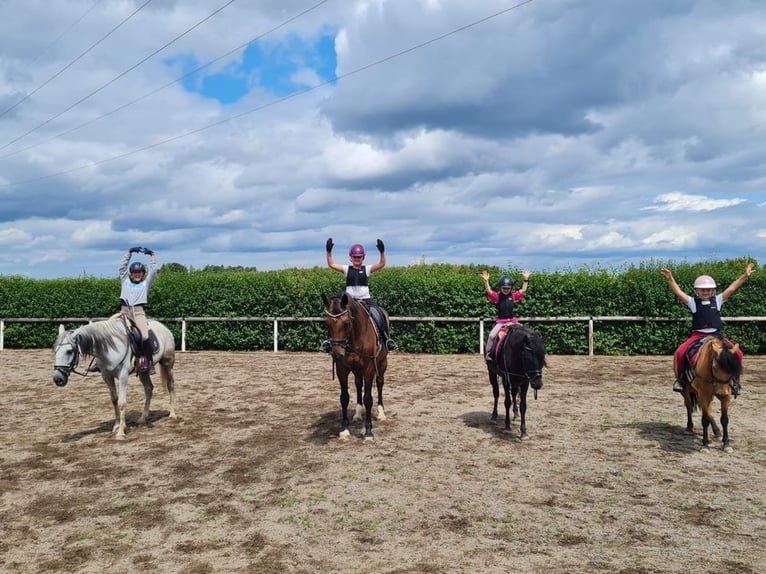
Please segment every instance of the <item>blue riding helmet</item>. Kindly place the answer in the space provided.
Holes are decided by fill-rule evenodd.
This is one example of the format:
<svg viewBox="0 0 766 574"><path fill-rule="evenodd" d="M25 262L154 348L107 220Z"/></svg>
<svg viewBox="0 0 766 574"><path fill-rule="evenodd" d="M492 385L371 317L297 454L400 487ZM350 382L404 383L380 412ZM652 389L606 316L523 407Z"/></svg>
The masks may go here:
<svg viewBox="0 0 766 574"><path fill-rule="evenodd" d="M132 262L129 268L129 273L132 274L138 272L140 272L146 274L146 266L141 262Z"/></svg>
<svg viewBox="0 0 766 574"><path fill-rule="evenodd" d="M509 276L505 275L500 278L498 283L498 287L499 289L504 287L513 288L514 284L514 279Z"/></svg>

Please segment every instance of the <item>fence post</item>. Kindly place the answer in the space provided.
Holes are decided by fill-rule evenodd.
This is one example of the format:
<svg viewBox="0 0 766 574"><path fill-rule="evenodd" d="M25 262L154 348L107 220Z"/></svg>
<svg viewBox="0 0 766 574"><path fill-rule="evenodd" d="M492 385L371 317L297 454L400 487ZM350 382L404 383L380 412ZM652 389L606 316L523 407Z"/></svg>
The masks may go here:
<svg viewBox="0 0 766 574"><path fill-rule="evenodd" d="M275 316L273 323L273 350L275 353L278 352L278 320Z"/></svg>
<svg viewBox="0 0 766 574"><path fill-rule="evenodd" d="M594 322L592 316L588 320L588 352L589 356L594 356Z"/></svg>
<svg viewBox="0 0 766 574"><path fill-rule="evenodd" d="M484 320L480 318L479 321L479 351L482 356L485 354L484 347Z"/></svg>
<svg viewBox="0 0 766 574"><path fill-rule="evenodd" d="M184 352L186 351L186 327L187 327L185 319L181 319L181 351Z"/></svg>
<svg viewBox="0 0 766 574"><path fill-rule="evenodd" d="M4 320L0 320L0 351L3 350L4 346L4 332L5 322Z"/></svg>

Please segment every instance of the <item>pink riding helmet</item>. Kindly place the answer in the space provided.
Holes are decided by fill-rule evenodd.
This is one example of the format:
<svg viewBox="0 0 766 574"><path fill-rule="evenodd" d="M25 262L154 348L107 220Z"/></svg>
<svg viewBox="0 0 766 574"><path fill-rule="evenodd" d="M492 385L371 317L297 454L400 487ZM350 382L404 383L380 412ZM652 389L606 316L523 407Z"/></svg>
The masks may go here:
<svg viewBox="0 0 766 574"><path fill-rule="evenodd" d="M716 285L715 280L711 277L707 275L702 275L695 279L694 285L693 285L695 289L715 289Z"/></svg>
<svg viewBox="0 0 766 574"><path fill-rule="evenodd" d="M363 257L366 255L365 250L363 245L359 244L355 244L350 247L349 256L354 257Z"/></svg>

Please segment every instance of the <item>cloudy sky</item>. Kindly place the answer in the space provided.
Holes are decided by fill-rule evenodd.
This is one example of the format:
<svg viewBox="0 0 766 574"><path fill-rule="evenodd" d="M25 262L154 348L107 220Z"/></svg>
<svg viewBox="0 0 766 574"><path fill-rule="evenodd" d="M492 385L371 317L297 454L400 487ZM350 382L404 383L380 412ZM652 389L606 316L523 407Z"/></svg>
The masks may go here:
<svg viewBox="0 0 766 574"><path fill-rule="evenodd" d="M113 276L124 250L133 244L152 247L162 264L254 266L261 270L324 265L324 242L331 235L337 244L336 259L344 262L349 245L361 241L376 262L375 238L385 239L390 266L418 263L470 263L549 270L595 266L613 267L651 259L694 261L766 255L766 14L760 1L680 0L101 0L0 0L0 273L36 277Z"/></svg>

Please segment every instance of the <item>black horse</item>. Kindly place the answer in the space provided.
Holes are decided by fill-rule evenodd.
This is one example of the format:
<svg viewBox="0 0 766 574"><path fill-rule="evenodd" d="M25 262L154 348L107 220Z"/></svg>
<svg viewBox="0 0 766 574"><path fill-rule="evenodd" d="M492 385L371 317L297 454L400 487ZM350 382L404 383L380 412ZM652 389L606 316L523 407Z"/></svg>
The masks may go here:
<svg viewBox="0 0 766 574"><path fill-rule="evenodd" d="M520 438L524 440L527 436L525 419L527 402L527 392L531 385L537 398L537 391L543 387L542 370L547 365L545 355L545 342L541 336L525 326L515 325L509 329L502 342L495 360L487 363L489 379L493 390L494 404L491 420L496 421L498 417L498 406L499 392L498 377L502 377L505 396L505 429L510 430L511 425L510 408L512 402L514 418L521 414Z"/></svg>

